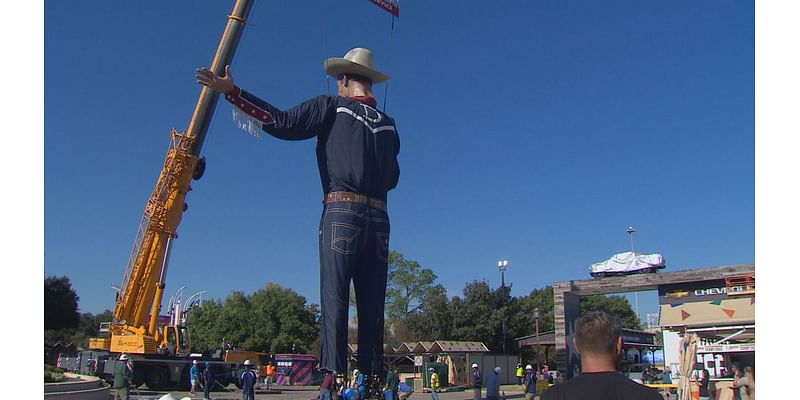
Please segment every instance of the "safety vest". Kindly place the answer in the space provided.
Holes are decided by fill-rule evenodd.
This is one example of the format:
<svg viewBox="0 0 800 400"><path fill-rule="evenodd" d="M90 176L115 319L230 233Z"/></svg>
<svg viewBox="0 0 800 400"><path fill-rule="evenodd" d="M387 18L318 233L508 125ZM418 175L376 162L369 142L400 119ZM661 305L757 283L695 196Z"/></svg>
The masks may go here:
<svg viewBox="0 0 800 400"><path fill-rule="evenodd" d="M520 366L518 366L516 370L516 376L519 378L523 377L523 368Z"/></svg>
<svg viewBox="0 0 800 400"><path fill-rule="evenodd" d="M439 387L439 378L437 373L432 371L430 380L431 382L431 388L434 389L438 389Z"/></svg>

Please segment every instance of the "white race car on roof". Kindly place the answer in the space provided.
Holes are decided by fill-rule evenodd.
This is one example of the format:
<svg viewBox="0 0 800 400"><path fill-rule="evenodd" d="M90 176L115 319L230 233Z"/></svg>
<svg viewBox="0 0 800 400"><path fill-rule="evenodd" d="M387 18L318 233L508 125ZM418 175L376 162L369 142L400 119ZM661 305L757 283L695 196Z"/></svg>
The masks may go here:
<svg viewBox="0 0 800 400"><path fill-rule="evenodd" d="M625 275L639 273L651 273L655 272L659 269L665 268L665 261L663 256L657 253L653 254L641 254L633 252L624 252L615 254L609 259L602 262L592 264L589 268L590 275L594 277L600 277L618 275Z"/></svg>

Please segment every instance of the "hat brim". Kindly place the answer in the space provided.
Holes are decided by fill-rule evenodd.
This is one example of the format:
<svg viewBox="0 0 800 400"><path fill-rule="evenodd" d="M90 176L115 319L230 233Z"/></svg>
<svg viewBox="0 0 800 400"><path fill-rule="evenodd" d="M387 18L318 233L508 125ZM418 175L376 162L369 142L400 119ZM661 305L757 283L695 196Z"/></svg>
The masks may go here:
<svg viewBox="0 0 800 400"><path fill-rule="evenodd" d="M324 64L324 69L327 74L335 78L342 74L350 73L366 77L374 83L381 83L389 80L390 76L375 70L353 62L343 58L328 58Z"/></svg>

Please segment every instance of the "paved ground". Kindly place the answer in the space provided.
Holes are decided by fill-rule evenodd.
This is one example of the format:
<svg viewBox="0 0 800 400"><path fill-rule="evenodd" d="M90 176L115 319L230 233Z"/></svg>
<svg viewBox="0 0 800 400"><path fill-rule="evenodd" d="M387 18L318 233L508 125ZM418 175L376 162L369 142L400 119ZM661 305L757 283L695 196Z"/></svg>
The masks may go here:
<svg viewBox="0 0 800 400"><path fill-rule="evenodd" d="M256 391L255 399L260 400L313 400L317 398L318 394L318 389L311 387L288 387L276 386L273 392ZM237 389L234 385L230 385L227 392L219 391L211 392L211 398L215 400L241 400L241 391ZM473 394L471 390L465 391L440 393L438 397L442 400L473 400ZM150 400L157 399L168 392L155 392L144 390L140 390L138 394L132 390L130 400ZM187 391L170 391L169 393L176 399L188 398L194 400L203 400L203 392L193 395ZM504 390L507 399L524 399L523 391L512 389ZM421 393L415 392L410 396L410 400L426 400L431 398L430 393ZM674 395L669 399L675 399Z"/></svg>
<svg viewBox="0 0 800 400"><path fill-rule="evenodd" d="M275 386L273 392L262 392L256 391L256 400L313 400L317 398L319 392L317 388L311 387L293 387ZM230 385L227 392L217 391L211 393L211 398L215 400L241 400L241 391L237 389L234 385ZM157 399L168 392L156 392L145 390L139 390L138 393L134 391L130 392L130 400L148 400ZM439 393L440 400L472 400L472 390L467 391ZM180 400L186 397L195 400L203 400L203 392L193 395L187 391L168 391L173 397ZM504 391L507 398L511 399L516 398L524 399L522 392L518 390ZM426 400L431 398L430 393L413 393L409 399L412 400Z"/></svg>

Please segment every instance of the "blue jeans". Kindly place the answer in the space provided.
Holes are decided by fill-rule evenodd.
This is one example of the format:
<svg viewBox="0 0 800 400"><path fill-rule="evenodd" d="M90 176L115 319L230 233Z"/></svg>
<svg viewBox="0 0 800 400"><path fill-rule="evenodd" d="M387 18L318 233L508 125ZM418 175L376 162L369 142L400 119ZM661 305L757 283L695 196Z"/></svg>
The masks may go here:
<svg viewBox="0 0 800 400"><path fill-rule="evenodd" d="M388 215L385 211L354 202L336 202L325 205L320 224L319 233L321 308L321 342L320 367L332 371L347 372L347 331L349 304L349 287L352 278L356 296L358 319L358 368L368 376L374 374L382 375L383 358L384 305L386 290L388 263L388 248L390 225Z"/></svg>
<svg viewBox="0 0 800 400"><path fill-rule="evenodd" d="M432 400L439 400L438 392L436 390L432 390Z"/></svg>
<svg viewBox="0 0 800 400"><path fill-rule="evenodd" d="M328 389L320 389L320 400L332 400L331 391Z"/></svg>

